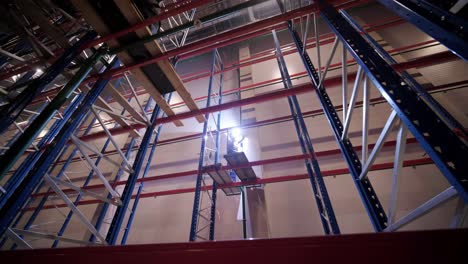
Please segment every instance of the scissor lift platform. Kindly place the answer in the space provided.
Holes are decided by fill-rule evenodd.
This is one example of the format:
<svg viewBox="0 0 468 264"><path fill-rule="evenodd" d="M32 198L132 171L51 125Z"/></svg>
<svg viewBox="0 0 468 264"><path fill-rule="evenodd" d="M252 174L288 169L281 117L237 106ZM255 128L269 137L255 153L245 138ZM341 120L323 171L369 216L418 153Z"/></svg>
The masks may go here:
<svg viewBox="0 0 468 264"><path fill-rule="evenodd" d="M241 191L240 187L230 187L222 188L222 185L233 183L233 181L229 174L228 170L224 170L222 169L222 165L219 163L215 165L205 166L204 169L213 180L215 182L220 186L224 193L228 196L234 195L238 195L242 192Z"/></svg>
<svg viewBox="0 0 468 264"><path fill-rule="evenodd" d="M233 153L226 154L224 157L229 165L238 167L249 163L249 162L244 152L231 152ZM235 169L234 170L239 179L243 182L253 181L257 179L256 175L252 167L250 166L248 167L242 167Z"/></svg>

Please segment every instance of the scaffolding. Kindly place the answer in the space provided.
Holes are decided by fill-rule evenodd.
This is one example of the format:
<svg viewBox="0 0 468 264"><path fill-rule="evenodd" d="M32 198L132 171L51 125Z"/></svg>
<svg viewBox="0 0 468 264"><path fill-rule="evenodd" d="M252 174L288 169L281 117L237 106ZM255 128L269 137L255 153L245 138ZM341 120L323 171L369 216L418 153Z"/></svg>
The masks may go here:
<svg viewBox="0 0 468 264"><path fill-rule="evenodd" d="M380 232L396 231L454 197L459 200L451 227L460 227L464 221L468 199L467 163L468 151L465 128L430 95L454 87L466 87L466 81L424 89L406 70L420 66L435 65L460 58L466 61L466 26L466 22L455 13L433 5L416 5L414 1L379 1L422 29L451 50L401 63L397 63L392 57L392 50L384 50L369 33L376 30L402 23L400 19L364 28L347 13L345 9L361 4L360 1L320 1L297 8L292 5L280 5L280 14L210 36L201 40L187 43L190 30L266 1L249 1L226 8L220 12L197 18L197 10L213 1L177 1L161 8L163 12L100 38L94 31L86 32L38 77L22 86L14 100L2 106L0 121L2 140L0 163L0 179L5 179L0 191L0 235L2 248L33 248L27 239L50 239L54 248L63 242L79 245L126 245L139 202L143 198L194 192L194 198L189 241L215 240L217 190L229 196L243 194L241 199L245 199L245 187L305 179L309 179L325 235L338 235L341 230L323 177L350 174L375 231ZM210 70L182 76L180 83L208 77L208 95L194 99L189 111L176 113L169 110L187 102L170 104L172 92L157 98L137 85L132 71L171 59L171 67L176 67L181 60L211 52ZM221 137L234 128L259 127L293 120L302 154L252 161L239 158L237 163L226 154L227 165L221 164ZM402 167L435 164L450 184L448 188L399 219L396 215ZM197 169L148 177L156 147L190 139L201 139ZM221 111L274 100L286 97L291 115L222 128ZM228 90L223 88L224 73L271 59L276 60L281 78ZM272 33L274 48L229 66L223 62L219 48ZM325 115L339 149L316 152L306 118ZM304 161L307 174L256 178L251 167L289 161ZM162 45L165 52L123 65L117 56L122 52L156 40L171 44L171 48ZM203 122L203 132L160 140L162 126L173 123L179 126L182 120L193 118ZM370 171L392 169L390 198L387 212L369 178ZM33 227L41 211L68 208L60 229L55 233L44 232ZM370 104L388 104L391 110L375 144L369 142ZM188 176L196 175L195 187L191 188L145 192L145 183ZM134 42L111 48L104 44L159 22L159 30ZM283 88L251 97L225 102L225 96L272 84L281 84ZM363 114L360 147L352 144L349 134L353 114L360 106ZM82 240L66 237L66 231L74 215L89 232L89 238ZM302 112L297 96L311 91L315 92L322 109ZM341 154L348 168L325 170L320 169L319 158ZM65 85L53 86L51 82L78 58L84 60ZM297 54L306 71L290 75L284 57L289 54ZM403 159L408 144L419 144L428 157L410 160ZM327 92L327 87L341 85L342 105L335 106ZM393 162L375 163L383 147L394 146ZM28 65L5 70L0 76L4 79L32 70ZM82 186L77 185L70 179L79 167L87 175ZM78 207L93 204L99 205L97 214L91 219ZM277 34L281 31L287 31L293 44L281 46ZM331 51L322 66L320 46L331 43ZM318 28L319 16L333 32L320 35ZM342 48L341 63L331 64L338 48ZM371 82L377 88L380 98L370 98ZM341 69L341 77L326 77L332 69ZM309 78L307 83L293 86L293 79ZM398 133L395 141L388 140L388 136L395 127ZM407 7L404 12L394 6L396 2ZM196 102L205 101L205 108L197 108ZM349 72L350 65L358 66L357 72ZM5 50L11 60L22 61ZM315 48L317 54L308 54L308 48ZM113 167L110 178L104 168ZM443 23L432 16L445 17ZM361 90L363 101L357 101ZM353 79L351 92L348 83ZM118 110L113 102L123 107ZM237 178L230 177L232 171Z"/></svg>

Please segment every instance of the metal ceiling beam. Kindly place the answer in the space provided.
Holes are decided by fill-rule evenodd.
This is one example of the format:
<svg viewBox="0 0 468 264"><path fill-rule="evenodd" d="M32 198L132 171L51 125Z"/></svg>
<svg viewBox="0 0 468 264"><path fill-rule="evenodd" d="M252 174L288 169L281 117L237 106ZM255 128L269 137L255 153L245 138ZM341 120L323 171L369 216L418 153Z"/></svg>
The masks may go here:
<svg viewBox="0 0 468 264"><path fill-rule="evenodd" d="M168 6L166 11L160 14L133 25L127 28L99 38L90 42L86 44L84 48L89 48L113 39L121 37L127 34L135 31L139 29L169 18L173 16L200 6L213 2L213 0L188 0L179 2L174 5Z"/></svg>
<svg viewBox="0 0 468 264"><path fill-rule="evenodd" d="M242 36L253 33L260 30L270 30L274 29L273 25L283 23L291 19L309 14L313 12L317 12L319 10L313 5L310 5L270 18L249 24L202 40L182 47L171 50L163 54L159 55L118 68L110 72L106 73L106 76L123 74L126 71L136 68L155 63L161 60L168 59L175 56L179 56L179 58L190 55L191 56L209 51L214 48L218 48L233 43L232 39L237 37L238 41L243 40ZM353 2L340 5L340 7L347 7L359 4L355 2ZM93 80L100 75L96 75L91 77L88 81ZM252 38L253 36L247 37Z"/></svg>
<svg viewBox="0 0 468 264"><path fill-rule="evenodd" d="M274 58L270 55L254 61L252 62L241 63L240 61L230 66L224 67L222 71L216 71L215 74L219 74L223 72L234 70L238 68L243 67ZM458 58L451 53L449 54L445 53L443 54L436 55L432 58L428 57L427 60L428 62L437 61L450 61ZM399 20L397 21L392 21L392 23L388 23L380 26L378 25L370 25L369 28L370 28L368 32L372 32L376 30L393 26L399 25L403 20ZM198 76L192 77L187 76L182 76L185 83L196 79L209 76L209 72L205 73ZM51 96L62 88L60 87L44 92L44 94L39 97L45 100L46 96ZM325 34L320 37L320 45L325 45L331 41L327 39L334 34ZM267 34L271 31L268 29L261 32L258 32L250 36L255 36L263 34ZM293 44L293 49L284 52L284 55L294 54L296 50ZM306 48L311 48L315 47L315 43L310 43ZM241 41L241 39L234 39L230 41L233 42ZM41 100L34 100L33 103L39 102ZM264 52L268 55L271 51ZM278 28L285 28L286 25L283 26ZM256 57L262 54L258 54L254 56ZM330 66L338 66L334 64ZM418 67L416 63L414 67ZM391 50L388 52L392 52ZM396 64L396 66L400 64Z"/></svg>
<svg viewBox="0 0 468 264"><path fill-rule="evenodd" d="M32 0L17 0L16 2L20 7L21 11L43 30L46 34L63 48L65 49L71 47L68 40L61 31L54 26L49 23L50 19L45 16L42 12L37 12L42 9Z"/></svg>

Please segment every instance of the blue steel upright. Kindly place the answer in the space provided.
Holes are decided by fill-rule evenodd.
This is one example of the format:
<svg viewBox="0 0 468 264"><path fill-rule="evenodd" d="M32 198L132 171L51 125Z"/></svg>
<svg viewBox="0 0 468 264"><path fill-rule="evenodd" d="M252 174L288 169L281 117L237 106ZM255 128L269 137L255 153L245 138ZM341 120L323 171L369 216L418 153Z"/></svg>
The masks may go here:
<svg viewBox="0 0 468 264"><path fill-rule="evenodd" d="M99 231L103 223L108 210L110 205L109 203L104 203L96 221L95 228L95 229ZM136 139L134 138L133 137L128 145L125 155L126 158L129 159L134 147L136 143ZM113 180L113 182L117 182L121 177L124 171L123 168L122 170L124 161L122 161L122 167L120 167ZM89 242L95 242L96 238L94 234L92 234L89 240ZM111 194L108 194L107 198L110 199L112 198Z"/></svg>
<svg viewBox="0 0 468 264"><path fill-rule="evenodd" d="M405 71L401 73L403 78L407 81L409 86L416 91L421 98L426 101L429 106L435 111L440 118L450 126L452 130L457 130L466 135L464 127L445 109L428 93L426 89L417 83L417 81L407 72ZM345 10L340 10L340 12L345 19L357 30L359 31L378 53L387 63L392 65L397 64L397 61L381 46L354 20L352 18Z"/></svg>
<svg viewBox="0 0 468 264"><path fill-rule="evenodd" d="M140 173L141 169L143 165L146 154L157 123L157 117L159 113L157 105L154 110L150 119L150 124L147 128L144 135L139 148L135 157L134 163L132 167L133 171L128 177L127 182L125 186L121 197L122 205L118 207L114 216L106 237L107 244L114 245L117 241L125 215L131 199L133 191Z"/></svg>
<svg viewBox="0 0 468 264"><path fill-rule="evenodd" d="M354 149L352 144L348 138L341 140L343 125L336 110L323 85L316 87L320 83L320 79L310 58L306 52L302 53L300 52L299 55L311 80L316 86L315 91L331 127L336 140L345 159L348 165L349 170L360 196L367 211L374 228L377 231L381 231L386 227L387 221L386 214L370 181L366 179L360 182L359 177L362 167L359 157ZM303 48L303 44L298 34L292 28L290 23L289 25L289 31L295 43L297 50L301 51Z"/></svg>
<svg viewBox="0 0 468 264"><path fill-rule="evenodd" d="M328 193L313 147L302 113L299 103L296 96L294 95L288 97L288 102L298 138L303 154L307 154L311 156L305 160L306 167L311 183L315 199L324 231L325 234L340 234L340 231ZM292 88L292 83L290 77L280 46L275 30L272 31L276 49L276 55L278 64L283 82L286 90Z"/></svg>
<svg viewBox="0 0 468 264"><path fill-rule="evenodd" d="M1 209L4 203L10 196L12 192L16 189L19 184L27 174L35 165L42 153L40 151L36 151L36 152L28 154L25 159L14 173L8 180L4 187L7 192L0 197L0 207ZM65 124L68 119L78 106L84 98L83 94L78 94L74 99L71 104L67 106L67 107L62 118L54 122L49 131L39 142L36 146L40 149L47 145L54 137L55 137Z"/></svg>
<svg viewBox="0 0 468 264"><path fill-rule="evenodd" d="M209 240L213 241L215 238L216 211L217 197L217 192L218 188L217 183L213 181L212 188L212 202L210 214L210 221ZM214 164L218 164L220 159L220 142L221 136L220 138L221 120L221 111L219 111L217 117L216 124L215 155ZM221 69L220 70L220 83L218 91L218 105L222 104L222 100L223 80L224 76L222 71L224 67L222 61L219 61Z"/></svg>
<svg viewBox="0 0 468 264"><path fill-rule="evenodd" d="M203 173L203 167L204 157L206 142L206 138L208 127L209 113L205 114L205 119L201 140L200 156L198 166L198 172L196 181L194 202L193 207L192 213L192 217L190 229L189 241L195 241L197 236L197 232L198 216L200 209L201 188ZM207 98L206 107L209 107L211 103L211 98L213 82L216 57L216 49L214 49L211 67Z"/></svg>
<svg viewBox="0 0 468 264"><path fill-rule="evenodd" d="M465 202L468 202L468 164L465 159L468 155L468 147L464 141L444 122L439 117L427 103L420 99L416 92L404 78L398 74L352 26L336 9L327 2L321 0L319 3L322 17L345 45L358 63L364 70L382 95L395 111L434 162L441 172L456 189Z"/></svg>
<svg viewBox="0 0 468 264"><path fill-rule="evenodd" d="M121 245L125 245L128 238L136 211L137 210L141 193L144 187L144 182L141 182L138 189L127 223L123 236L122 235ZM153 158L160 135L162 131L162 125L160 125L157 130L156 133L145 167L143 173L141 177L142 179L146 177L150 169ZM172 92L167 97L167 103L169 104L172 97ZM160 107L158 105L157 109L158 115L162 112ZM163 113L162 117L167 116ZM148 103L149 105L151 100L149 100Z"/></svg>
<svg viewBox="0 0 468 264"><path fill-rule="evenodd" d="M80 111L75 111L62 129L55 138L46 148L43 154L34 167L15 190L10 198L6 201L4 206L0 210L0 236L2 236L13 221L17 213L24 205L33 191L41 181L43 176L47 171L62 149L67 143L70 137L82 121L91 107L97 99L110 79L100 78L91 90L86 96L79 107ZM109 70L118 66L121 62L117 59L114 59Z"/></svg>
<svg viewBox="0 0 468 264"><path fill-rule="evenodd" d="M52 66L45 70L44 74L30 83L27 88L12 100L12 102L0 110L0 133L3 133L17 118L26 107L26 106L30 104L34 98L40 94L46 87L49 83L53 81L58 75L62 73L65 67L72 62L75 57L80 54L83 44L95 38L98 34L94 31L90 31L83 36L80 40L67 50L65 52Z"/></svg>
<svg viewBox="0 0 468 264"><path fill-rule="evenodd" d="M458 15L453 13L425 0L379 0L380 3L396 13L444 45L457 55L467 61L468 59L468 19L462 15Z"/></svg>
<svg viewBox="0 0 468 264"><path fill-rule="evenodd" d="M63 234L66 230L70 222L73 215L74 214L72 210L70 210L62 226L57 234L57 236L62 236ZM82 188L85 188L89 184L92 179L94 174L94 170L91 170L83 184ZM108 137L101 149L100 153L104 153L109 145L111 141ZM84 194L80 192L75 199L74 204L76 206L77 206ZM102 156L98 156L94 164L97 166L99 165L102 159ZM59 240L55 240L52 246L54 248L58 247ZM125 115L125 110L126 109L122 110L121 115ZM114 128L115 128L119 125L115 123Z"/></svg>

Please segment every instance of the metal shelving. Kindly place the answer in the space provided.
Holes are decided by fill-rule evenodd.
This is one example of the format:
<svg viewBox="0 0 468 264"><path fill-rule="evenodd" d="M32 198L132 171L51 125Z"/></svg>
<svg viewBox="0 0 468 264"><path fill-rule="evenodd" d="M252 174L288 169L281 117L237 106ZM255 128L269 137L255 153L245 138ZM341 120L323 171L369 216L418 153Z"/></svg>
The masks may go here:
<svg viewBox="0 0 468 264"><path fill-rule="evenodd" d="M8 177L0 198L0 233L3 237L2 246L9 239L14 242L12 248L32 248L26 237L54 240L52 247L58 247L62 241L82 245L107 245L126 244L140 199L171 194L195 192L189 240L215 240L216 204L219 189L244 191L243 187L309 178L325 235L341 233L324 177L350 173L376 232L397 230L448 200L460 197L453 228L458 226L465 213L468 199L466 174L468 170L465 160L468 155L464 128L442 107L404 70L419 65L429 65L454 60L451 56L431 60L422 57L408 64L398 63L344 11L340 12L326 1L302 7L185 45L190 28L266 1L249 1L197 20L194 16L196 9L212 1L182 1L179 5L171 6L162 14L115 33L97 38L93 31L85 34L39 77L28 84L15 103L7 104L0 123L0 129L8 138L1 159L0 177ZM222 111L281 98L287 99L291 115L256 122L238 127L255 127L293 120L300 145L301 154L221 166L221 135L233 128L222 128ZM192 80L203 77L209 77L207 96L196 100L206 100L205 108L166 116L155 100L133 84L129 70L168 59L175 61L211 51L211 70L186 78ZM433 162L452 186L421 205L400 219L396 217L401 172L403 167L429 164ZM140 40L139 44L168 37L175 48L155 56L124 66L112 54L130 48L133 44L110 51L104 46L96 50L93 46L166 19L171 29ZM194 138L201 139L200 155L197 169L152 177L147 175L157 146ZM224 183L213 182L208 174L303 159L308 174L246 179ZM223 90L224 72L270 59L276 59L282 78L232 90ZM228 66L223 63L218 48L240 42L273 32L274 48L249 61ZM315 152L307 126L307 117L324 114L340 149ZM204 115L203 132L164 140L159 139L164 124L195 117ZM41 211L64 207L69 209L61 228L54 234L30 229ZM375 144L368 143L370 103L388 104L392 110ZM375 169L392 169L392 180L388 210L382 205L368 175ZM144 193L145 182L187 176L196 175L195 187ZM82 52L93 52L63 87L43 91L54 78L63 73L61 69L76 59ZM452 13L443 29L445 39L437 39L465 59L459 45L463 40L459 31L453 32L447 24L458 20ZM223 96L281 82L285 88L235 101L223 102ZM354 112L362 106L363 114L361 146L354 146L348 134ZM90 239L78 240L64 235L74 214L91 234ZM317 158L341 153L348 168L321 171ZM322 106L322 110L302 112L297 96L314 90ZM295 52L303 62L306 72L290 76L284 57ZM407 144L420 144L430 158L405 161L403 157ZM82 187L67 178L74 162L81 162L87 170ZM385 146L396 147L392 163L375 163L380 151ZM335 107L325 87L339 84L343 105ZM78 206L86 204L102 204L94 219L88 219ZM286 29L295 45L281 47L276 33ZM333 32L325 38L318 33L318 12ZM320 45L333 43L327 61L322 66ZM349 73L348 53L352 55L358 66L357 73ZM424 5L411 10L410 21L427 11ZM111 181L102 171L103 163L116 169ZM16 122L22 112L30 115L24 122L29 126L25 130ZM342 63L335 65L330 63L342 44ZM370 82L378 89L382 98L370 98ZM316 46L317 68L306 50ZM308 77L310 82L294 86L291 79ZM341 9L357 4L358 0L347 3L338 0L336 4ZM342 76L326 77L331 68L342 70ZM348 77L356 79L348 102ZM386 140L393 128L397 130L397 141ZM305 33L299 35L294 25L305 23ZM105 235L102 227L108 217L113 218ZM311 20L313 24L314 37L308 38L307 33ZM104 139L100 149L89 142ZM186 23L174 19L180 12L185 17ZM100 62L103 69L88 76ZM105 93L104 88L112 85L114 93ZM43 102L42 106L26 109L38 101ZM364 101L356 102L362 88ZM395 1L380 1L392 8ZM126 135L124 143L115 139L120 135ZM121 111L110 105L114 102L123 107ZM434 87L433 91L443 91L447 87ZM168 103L172 99L169 93L163 100ZM427 16L422 29L429 28ZM95 174L101 183L91 182ZM14 124L20 132L11 132ZM39 133L48 130L39 140ZM467 84L454 83L454 87ZM58 197L62 202L54 203Z"/></svg>

